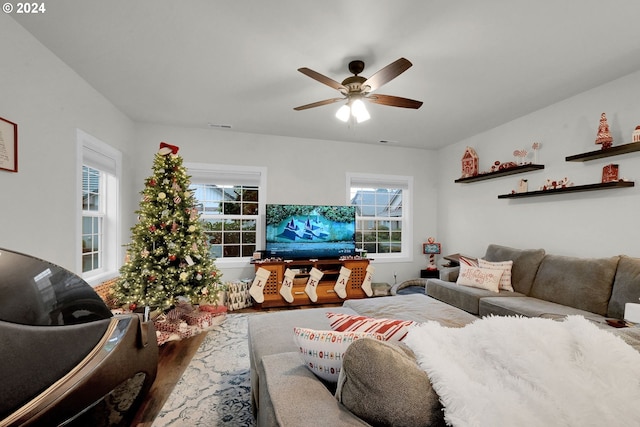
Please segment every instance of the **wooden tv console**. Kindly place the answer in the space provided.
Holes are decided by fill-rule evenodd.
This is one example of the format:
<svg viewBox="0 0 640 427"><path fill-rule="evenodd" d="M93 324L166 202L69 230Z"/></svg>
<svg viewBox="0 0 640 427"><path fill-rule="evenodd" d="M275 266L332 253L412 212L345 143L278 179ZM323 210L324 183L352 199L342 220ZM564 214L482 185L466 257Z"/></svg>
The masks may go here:
<svg viewBox="0 0 640 427"><path fill-rule="evenodd" d="M367 268L370 260L366 258L356 258L354 259L294 260L288 261L259 261L254 263L256 272L260 267L270 271L270 275L263 288L264 302L257 305L264 308L332 303L342 302L342 300L333 289L342 267L350 269L351 273L346 288L346 299L361 298L367 297L361 286L365 277ZM309 277L309 273L314 267L324 273L316 289L317 300L314 304L305 292L306 283ZM284 277L284 272L288 268L296 272L292 292L294 299L290 304L279 293Z"/></svg>

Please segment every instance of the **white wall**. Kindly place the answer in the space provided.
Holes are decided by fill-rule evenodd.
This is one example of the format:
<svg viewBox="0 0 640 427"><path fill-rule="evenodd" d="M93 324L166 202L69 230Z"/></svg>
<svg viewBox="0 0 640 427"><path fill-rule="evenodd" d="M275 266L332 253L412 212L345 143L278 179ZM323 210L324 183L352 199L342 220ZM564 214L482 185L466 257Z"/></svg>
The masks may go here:
<svg viewBox="0 0 640 427"><path fill-rule="evenodd" d="M631 131L640 123L639 91L640 71L436 152L384 146L286 138L203 129L190 129L133 123L6 14L0 14L0 49L5 59L0 70L0 116L19 124L19 173L0 172L0 246L39 256L75 271L77 235L76 131L77 127L123 152L122 242L128 243L144 179L151 173L152 159L161 140L179 145L185 161L267 166L268 170L268 203L346 203L345 172L380 173L413 176L415 188L413 236L414 258L413 262L377 265L376 280L392 283L395 270L400 281L416 277L427 261L420 253L421 242L432 234L443 244L443 253L462 252L481 256L489 242L519 247L542 247L551 253L584 256L604 256L623 253L640 257L638 219L640 186L629 189L560 195L513 200L499 200L496 195L510 192L521 177L528 178L531 189L548 179L567 176L577 185L599 182L602 166L612 162L620 164L621 175L635 181L640 167L640 153L582 163L564 162L566 156L598 149L594 143L600 113L606 112L616 145L630 142ZM529 148L534 140L542 143L539 159L546 170L470 184L453 184L460 175L460 159L467 144L476 148L483 169L488 169L493 160L510 161L514 149ZM224 270L227 279L248 277L252 268Z"/></svg>
<svg viewBox="0 0 640 427"><path fill-rule="evenodd" d="M123 179L130 182L133 163L130 156L131 137L133 133L133 123L6 14L0 14L0 51L3 57L0 73L0 116L18 124L18 174L0 170L0 247L31 254L76 271L78 237L77 232L78 195L79 188L77 184L76 131L79 128L124 153ZM123 210L130 211L134 209L132 192L123 186ZM124 224L125 232L132 226L132 222Z"/></svg>
<svg viewBox="0 0 640 427"><path fill-rule="evenodd" d="M414 176L414 204L413 245L415 252L413 261L392 264L373 261L376 267L375 280L394 284L393 271L397 272L398 283L404 280L419 277L419 270L426 267L426 259L421 253L421 243L436 231L436 207L437 201L435 184L436 152L386 146L291 138L231 132L222 130L192 129L144 124L138 124L136 138L136 157L140 159L135 181L138 191L142 190L144 179L152 173L153 156L162 140L179 146L184 162L199 162L219 164L262 166L267 168L267 203L332 204L347 204L346 172L354 172ZM243 268L228 269L219 263L226 280L253 277L253 268L250 264Z"/></svg>
<svg viewBox="0 0 640 427"><path fill-rule="evenodd" d="M565 157L599 149L595 142L601 112L606 113L615 145L630 143L633 130L640 124L640 71L596 88L440 150L440 171L438 215L438 234L443 244L443 253L459 252L482 256L488 243L495 243L521 248L545 248L548 253L564 255L595 257L623 254L640 257L640 229L638 215L640 208L640 152L585 162L566 162ZM474 147L478 153L481 170L488 170L493 161L513 161L513 150L524 148L530 152L533 141L541 141L542 147L538 154L538 162L546 165L544 170L467 184L457 184L452 182L461 176L461 158L466 146ZM547 178L558 179L566 176L576 185L599 183L603 166L611 163L620 164L620 176L639 182L633 188L516 199L497 199L497 195L512 192L520 178L528 179L529 189L537 189Z"/></svg>

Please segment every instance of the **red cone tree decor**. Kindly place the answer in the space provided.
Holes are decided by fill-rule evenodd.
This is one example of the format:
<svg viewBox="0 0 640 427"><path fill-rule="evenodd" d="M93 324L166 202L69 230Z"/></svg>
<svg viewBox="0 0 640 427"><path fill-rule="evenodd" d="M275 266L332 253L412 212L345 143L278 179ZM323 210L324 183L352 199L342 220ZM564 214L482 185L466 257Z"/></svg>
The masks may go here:
<svg viewBox="0 0 640 427"><path fill-rule="evenodd" d="M609 131L609 127L605 113L602 113L599 124L598 132L595 144L601 144L603 150L612 146L613 139Z"/></svg>

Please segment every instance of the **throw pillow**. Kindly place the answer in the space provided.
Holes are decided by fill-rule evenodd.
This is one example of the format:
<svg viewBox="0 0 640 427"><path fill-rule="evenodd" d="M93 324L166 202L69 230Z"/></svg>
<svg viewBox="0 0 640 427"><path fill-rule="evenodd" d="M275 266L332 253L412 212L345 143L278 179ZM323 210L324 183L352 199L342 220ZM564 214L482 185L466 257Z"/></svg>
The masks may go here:
<svg viewBox="0 0 640 427"><path fill-rule="evenodd" d="M341 368L344 353L353 342L360 338L367 337L379 340L385 340L382 335L373 333L355 332L342 332L317 330L306 328L294 327L294 340L298 347L302 357L306 365L314 374L320 378L333 383L337 382Z"/></svg>
<svg viewBox="0 0 640 427"><path fill-rule="evenodd" d="M511 260L506 261L494 262L487 261L483 259L478 259L478 267L482 268L497 269L503 271L500 279L500 283L499 287L504 290L514 292L514 290L511 282L513 261Z"/></svg>
<svg viewBox="0 0 640 427"><path fill-rule="evenodd" d="M468 286L487 290L498 293L499 289L500 278L502 274L502 270L480 268L478 267L471 267L461 264L460 269L460 273L456 283L459 285Z"/></svg>
<svg viewBox="0 0 640 427"><path fill-rule="evenodd" d="M377 333L383 335L386 341L400 341L405 337L408 332L408 328L417 322L406 320L398 320L382 318L375 318L364 316L330 312L325 313L331 322L330 326L333 330L340 331L365 332L372 333Z"/></svg>
<svg viewBox="0 0 640 427"><path fill-rule="evenodd" d="M459 263L461 266L464 265L472 267L477 267L479 266L478 261L477 259L465 256L460 256L459 259Z"/></svg>
<svg viewBox="0 0 640 427"><path fill-rule="evenodd" d="M352 344L344 354L343 364L336 390L336 398L350 411L368 423L375 426L444 426L442 407L438 396L432 387L427 373L419 367L410 349L404 349L402 343L394 344L364 338Z"/></svg>

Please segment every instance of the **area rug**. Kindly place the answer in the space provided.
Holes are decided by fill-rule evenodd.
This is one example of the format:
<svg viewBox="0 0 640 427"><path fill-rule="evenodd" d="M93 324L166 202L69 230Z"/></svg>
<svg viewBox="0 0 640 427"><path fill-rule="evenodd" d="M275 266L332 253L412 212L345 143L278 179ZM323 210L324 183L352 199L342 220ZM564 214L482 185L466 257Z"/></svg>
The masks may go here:
<svg viewBox="0 0 640 427"><path fill-rule="evenodd" d="M152 425L154 427L169 426L173 427L214 426L241 426L252 427L256 425L252 415L250 395L250 376L247 334L247 317L258 314L251 313L236 314L230 313L222 324L210 330Z"/></svg>

